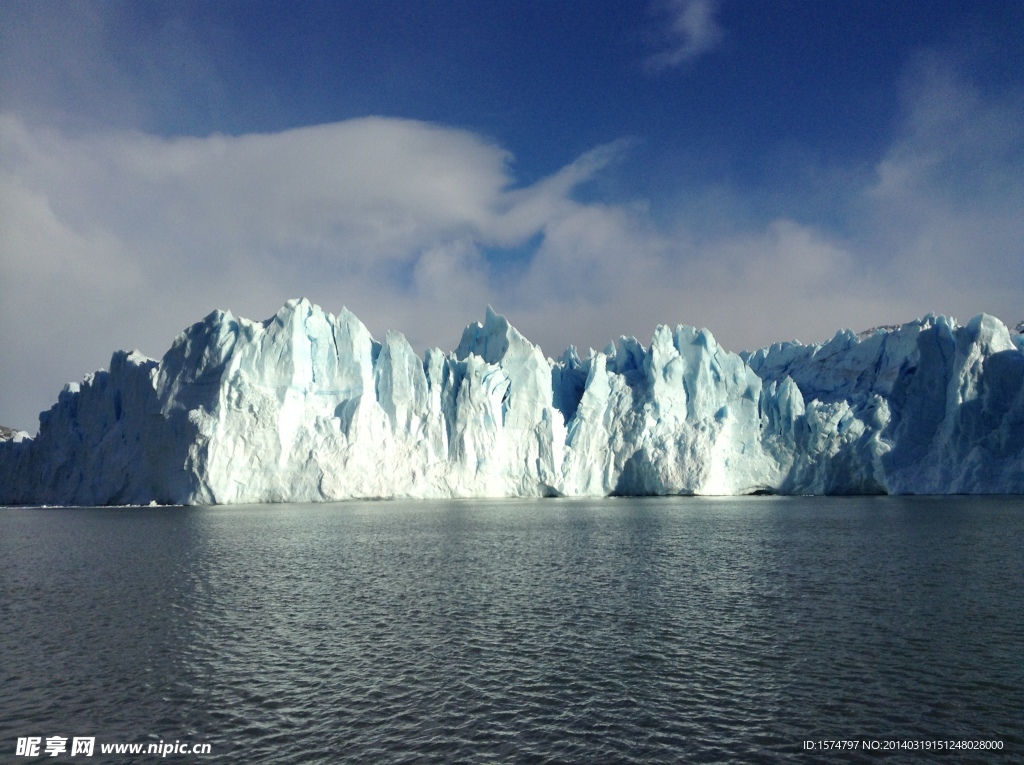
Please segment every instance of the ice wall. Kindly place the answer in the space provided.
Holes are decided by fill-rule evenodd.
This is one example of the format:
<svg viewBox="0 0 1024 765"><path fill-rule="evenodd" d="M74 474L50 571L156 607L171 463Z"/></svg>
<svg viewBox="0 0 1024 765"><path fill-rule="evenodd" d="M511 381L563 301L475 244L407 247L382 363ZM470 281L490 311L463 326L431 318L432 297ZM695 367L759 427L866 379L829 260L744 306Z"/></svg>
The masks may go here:
<svg viewBox="0 0 1024 765"><path fill-rule="evenodd" d="M0 503L107 504L319 501L361 497L585 496L658 494L831 493L1024 493L1024 339L990 316L980 315L965 326L936 316L858 335L845 330L823 345L778 344L743 356L724 351L706 329L658 327L649 347L627 337L582 360L573 348L553 362L494 311L466 329L455 354L430 349L421 360L400 333L390 332L378 343L350 311L334 316L305 300L294 300L265 322L247 321L218 310L183 332L160 362L124 352L114 354L109 368L65 387L54 407L42 414L37 437L0 441Z"/></svg>

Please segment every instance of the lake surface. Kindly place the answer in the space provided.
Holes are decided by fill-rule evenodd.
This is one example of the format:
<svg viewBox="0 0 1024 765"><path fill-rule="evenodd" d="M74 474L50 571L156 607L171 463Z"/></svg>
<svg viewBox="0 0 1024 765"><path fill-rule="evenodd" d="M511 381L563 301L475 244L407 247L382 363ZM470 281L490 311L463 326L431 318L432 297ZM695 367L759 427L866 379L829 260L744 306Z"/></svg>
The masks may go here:
<svg viewBox="0 0 1024 765"><path fill-rule="evenodd" d="M1024 761L1024 498L790 498L425 501L194 508L0 509L0 762L30 762L14 755L18 737L95 737L96 757L39 756L39 762L117 762L98 751L101 742L208 742L212 756L169 755L166 761L263 763L428 762L981 762ZM804 751L804 742L837 740L1002 741L1003 751ZM122 758L127 762L155 761L153 754Z"/></svg>

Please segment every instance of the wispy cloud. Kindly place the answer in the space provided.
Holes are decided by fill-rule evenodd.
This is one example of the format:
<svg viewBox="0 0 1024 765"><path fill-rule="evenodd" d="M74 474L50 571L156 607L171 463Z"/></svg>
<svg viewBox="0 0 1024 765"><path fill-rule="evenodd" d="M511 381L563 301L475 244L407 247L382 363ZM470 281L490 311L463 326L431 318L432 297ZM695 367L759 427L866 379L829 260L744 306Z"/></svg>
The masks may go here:
<svg viewBox="0 0 1024 765"><path fill-rule="evenodd" d="M921 54L908 72L904 85L902 130L876 166L875 182L863 190L859 218L861 247L883 253L892 263L895 283L908 285L906 304L913 310L936 310L926 305L952 306L962 316L985 309L1013 322L1024 313L1024 294L1018 274L1024 273L1024 93L1012 90L987 94L960 75L934 52Z"/></svg>
<svg viewBox="0 0 1024 765"><path fill-rule="evenodd" d="M663 0L655 4L654 11L667 23L662 35L663 41L658 51L647 59L647 65L653 72L677 67L717 47L724 37L724 32L716 18L719 0Z"/></svg>

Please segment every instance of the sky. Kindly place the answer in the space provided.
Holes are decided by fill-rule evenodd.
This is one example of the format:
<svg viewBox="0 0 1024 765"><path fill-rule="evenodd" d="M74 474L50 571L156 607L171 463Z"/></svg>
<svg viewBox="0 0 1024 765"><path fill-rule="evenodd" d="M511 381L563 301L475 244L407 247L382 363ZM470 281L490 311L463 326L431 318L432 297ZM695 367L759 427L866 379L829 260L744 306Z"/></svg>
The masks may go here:
<svg viewBox="0 0 1024 765"><path fill-rule="evenodd" d="M159 359L183 329L218 308L258 321L272 316L289 298L306 297L333 313L347 306L379 340L389 328L403 332L416 349L455 349L463 329L492 306L552 358L574 344L584 356L624 334L648 343L657 324L706 326L728 350L754 349L778 341L820 342L840 330L906 322L931 312L966 320L985 311L1012 325L1024 319L1024 3L1019 0L525 0L168 1L0 0L0 423L33 432L64 384L108 364L112 351L137 349Z"/></svg>

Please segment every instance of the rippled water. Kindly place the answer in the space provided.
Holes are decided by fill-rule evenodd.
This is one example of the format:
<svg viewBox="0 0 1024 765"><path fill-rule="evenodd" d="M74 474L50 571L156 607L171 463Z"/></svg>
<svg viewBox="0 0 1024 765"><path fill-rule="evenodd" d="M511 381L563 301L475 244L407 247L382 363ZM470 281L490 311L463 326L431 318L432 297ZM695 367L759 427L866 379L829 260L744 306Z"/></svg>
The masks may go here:
<svg viewBox="0 0 1024 765"><path fill-rule="evenodd" d="M98 742L190 741L212 744L213 761L269 763L508 761L605 762L828 762L1021 761L1024 757L1024 500L1017 498L765 498L740 499L621 499L596 501L390 502L200 508L0 509L0 762L13 761L17 736L95 736ZM802 752L805 739L1001 739L1004 752L893 755Z"/></svg>

